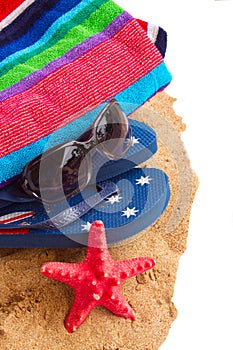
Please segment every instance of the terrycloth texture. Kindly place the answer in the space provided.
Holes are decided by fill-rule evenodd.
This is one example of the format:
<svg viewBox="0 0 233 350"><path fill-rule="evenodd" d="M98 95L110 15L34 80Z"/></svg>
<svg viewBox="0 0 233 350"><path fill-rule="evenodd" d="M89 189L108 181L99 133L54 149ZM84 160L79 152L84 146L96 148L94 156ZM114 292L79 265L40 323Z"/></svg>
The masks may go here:
<svg viewBox="0 0 233 350"><path fill-rule="evenodd" d="M155 25L139 19L137 19L138 22L141 26L147 33L147 34L149 37L155 44L159 50L163 58L165 57L166 50L167 46L167 35L166 31L162 28Z"/></svg>
<svg viewBox="0 0 233 350"><path fill-rule="evenodd" d="M24 12L23 12L5 29L3 29L0 35L0 45L1 47L5 45L10 45L12 41L17 39L27 32L32 25L44 14L45 14L47 21L47 30L49 23L50 16L51 15L46 15L47 11L51 9L59 0L51 0L46 2L42 0L37 0L26 8ZM44 23L39 25L46 25L46 21ZM27 23L27 25L22 25L22 23ZM51 16L53 16L52 12ZM39 32L40 34L40 29Z"/></svg>
<svg viewBox="0 0 233 350"><path fill-rule="evenodd" d="M78 15L74 16L76 12L72 10L60 18L53 24L42 38L32 45L21 50L19 50L7 57L0 62L0 77L3 76L2 83L0 87L5 88L4 81L7 81L7 72L10 76L9 80L13 83L12 78L12 74L17 82L17 74L20 78L27 73L23 71L22 73L20 64L27 62L28 70L31 70L33 65L39 59L40 61L44 60L44 64L50 61L49 55L55 58L61 56L59 51L66 52L65 42L68 47L72 45L72 37L74 30L78 29L73 27L78 24L82 26L81 29L86 28L86 33L78 27L80 39L87 37L90 33L90 22L94 20L94 16L88 17L93 11L93 5L100 6L104 3L104 0L95 0L94 2L78 13ZM164 57L167 45L166 38L166 32L161 28L147 23L140 20L137 20L139 24L143 27L151 40L155 43L163 57ZM107 3L106 6L102 6L99 11L94 14L98 17L98 25L93 30L93 34L96 34L108 22L110 23L115 14L110 12L111 10L111 4ZM101 33L102 37L106 35L106 38L112 34L114 29L117 27L115 22L115 27L109 28ZM125 13L118 17L122 21L128 22L129 18ZM74 38L78 43L78 36ZM80 3L76 8L81 8ZM61 38L62 42L57 41ZM25 39L24 44L27 43ZM142 25L143 22L146 26Z"/></svg>
<svg viewBox="0 0 233 350"><path fill-rule="evenodd" d="M7 26L15 20L28 6L32 4L35 0L25 0L20 2L22 3L17 7L16 7L14 11L10 12L1 22L0 20L0 30L4 29ZM7 6L6 4L10 3L8 2L7 2L5 0L1 1L1 7Z"/></svg>
<svg viewBox="0 0 233 350"><path fill-rule="evenodd" d="M20 81L19 86L24 86L24 91L25 89L24 83L29 80L28 75L30 75L30 82L27 87L32 86L40 80L42 75L48 75L65 64L70 63L74 60L80 57L98 44L104 43L107 39L111 39L123 25L128 23L131 18L125 13L121 14L116 18L114 18L116 14L111 14L109 11L107 17L104 12L110 10L109 6L104 6L98 11L96 11L99 25L94 28L92 34L88 29L91 22L90 19L81 24L80 27L70 31L69 35L62 37L62 41L56 42L57 37L46 45L39 46L37 50L33 50L32 48L27 48L23 50L25 53L22 57L20 52L6 59L0 64L1 74L0 91ZM43 49L49 46L55 39L55 45L43 51ZM98 0L94 2L102 2L106 0ZM64 33L59 31L59 36ZM33 46L38 46L39 42ZM105 29L106 23L109 24ZM87 37L91 34L94 36ZM93 7L89 9L93 11ZM76 47L72 47L74 43ZM85 26L88 30L85 31ZM77 49L76 44L79 44ZM42 69L38 72L41 67Z"/></svg>
<svg viewBox="0 0 233 350"><path fill-rule="evenodd" d="M97 21L96 26L92 26L91 21L95 21L94 15L96 17L102 16L107 18L108 23L118 14L123 11L115 8L116 12L111 13L111 3L106 3L106 6L101 8L100 11L96 11L96 7L103 5L106 1L104 0L96 0L92 2L88 0L83 1L79 0L79 4L60 17L59 14L58 9L51 11L53 17L53 11L56 16L55 18L48 15L48 11L24 35L17 40L13 41L8 45L2 47L1 54L1 61L5 58L13 60L16 56L20 57L25 53L29 54L21 61L24 62L29 57L33 57L45 50L52 47L54 51L59 50L59 43L65 53L67 50L64 45L73 47L75 43L75 34L81 35L89 37L91 35L91 31L98 32L98 25L104 25L104 18L100 17ZM62 4L65 0L57 3L55 8ZM49 29L45 32L44 30L45 26ZM77 26L81 24L81 28ZM71 28L74 30L70 32ZM85 20L89 20L86 23Z"/></svg>
<svg viewBox="0 0 233 350"><path fill-rule="evenodd" d="M1 21L6 17L20 5L23 1L24 0L13 0L9 1L4 0L0 1L0 21Z"/></svg>
<svg viewBox="0 0 233 350"><path fill-rule="evenodd" d="M115 96L119 102L129 102L135 105L125 112L130 114L152 96L169 84L171 77L163 61L163 57L156 45L148 38L147 33L131 15L124 11L120 7L110 0L68 0L53 1L38 0L34 1L26 0L24 4L24 10L18 9L4 19L4 28L0 33L9 42L0 47L0 126L1 130L0 139L0 185L5 184L10 179L21 172L25 164L43 151L52 133L56 132L57 144L66 140L76 138L86 129L90 126L98 112L96 108ZM92 114L84 112L94 109ZM16 32L18 37L14 39Z"/></svg>

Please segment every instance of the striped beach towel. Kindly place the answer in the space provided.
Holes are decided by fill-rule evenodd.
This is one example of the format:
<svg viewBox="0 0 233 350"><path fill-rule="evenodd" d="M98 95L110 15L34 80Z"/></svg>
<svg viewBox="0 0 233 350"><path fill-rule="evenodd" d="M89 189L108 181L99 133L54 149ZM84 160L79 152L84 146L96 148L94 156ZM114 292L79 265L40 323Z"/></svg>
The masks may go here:
<svg viewBox="0 0 233 350"><path fill-rule="evenodd" d="M25 164L44 150L51 135L57 144L77 137L92 124L102 104L114 97L120 102L128 102L134 105L131 110L127 110L128 115L159 91L165 88L171 81L171 76L164 62L164 56L166 48L166 33L161 29L134 18L111 0L10 0L0 0L0 144L0 186L4 186L22 171Z"/></svg>

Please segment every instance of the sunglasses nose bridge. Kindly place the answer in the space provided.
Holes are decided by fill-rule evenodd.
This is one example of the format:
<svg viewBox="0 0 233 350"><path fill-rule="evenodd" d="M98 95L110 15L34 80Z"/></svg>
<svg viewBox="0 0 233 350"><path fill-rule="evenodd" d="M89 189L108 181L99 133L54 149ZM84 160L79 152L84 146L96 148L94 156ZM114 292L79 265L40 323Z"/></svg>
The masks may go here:
<svg viewBox="0 0 233 350"><path fill-rule="evenodd" d="M83 148L84 146L85 151L88 151L92 149L98 144L98 140L96 136L95 138L94 134L91 138L91 139L88 140L82 143Z"/></svg>

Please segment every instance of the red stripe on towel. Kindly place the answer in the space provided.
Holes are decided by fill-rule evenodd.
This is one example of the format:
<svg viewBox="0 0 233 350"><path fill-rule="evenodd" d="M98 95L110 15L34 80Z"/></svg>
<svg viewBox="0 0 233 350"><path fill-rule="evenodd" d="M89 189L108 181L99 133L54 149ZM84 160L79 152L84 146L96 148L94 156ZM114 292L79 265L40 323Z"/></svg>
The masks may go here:
<svg viewBox="0 0 233 350"><path fill-rule="evenodd" d="M24 0L0 0L0 21L4 19L6 17L18 7Z"/></svg>

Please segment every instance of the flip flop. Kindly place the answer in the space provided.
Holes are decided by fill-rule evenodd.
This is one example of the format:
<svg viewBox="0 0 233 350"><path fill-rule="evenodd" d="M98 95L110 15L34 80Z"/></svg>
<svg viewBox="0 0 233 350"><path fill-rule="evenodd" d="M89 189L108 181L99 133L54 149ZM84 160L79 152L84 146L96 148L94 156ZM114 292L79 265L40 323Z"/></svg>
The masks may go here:
<svg viewBox="0 0 233 350"><path fill-rule="evenodd" d="M40 203L36 202L16 204L1 211L0 224L0 247L35 248L33 247L56 248L67 248L78 247L87 245L87 238L89 229L92 222L98 219L103 221L106 229L107 238L108 244L115 244L130 239L156 221L164 211L168 203L170 196L170 189L167 175L161 170L150 168L135 168L111 179L108 190L111 195L105 194L97 203L89 198L98 198L98 194L95 185L87 186L83 192L74 197L69 200L69 206L65 203L60 203L46 208ZM85 207L87 202L89 208L79 215L73 221L69 223L69 218L65 225L59 225L55 220L55 224L50 227L46 223L54 223L54 218L66 210L72 211L73 206ZM24 230L21 235L20 228ZM15 234L13 234L14 229L17 229ZM11 223L14 219L15 223Z"/></svg>
<svg viewBox="0 0 233 350"><path fill-rule="evenodd" d="M156 133L151 127L141 122L129 119L132 131L133 139L133 145L124 157L116 161L110 160L103 153L96 151L92 159L92 177L89 184L92 184L102 182L129 170L149 159L152 155L156 153L157 149ZM15 182L5 187L0 190L0 209L12 204L12 202L30 202L35 200L18 190Z"/></svg>

